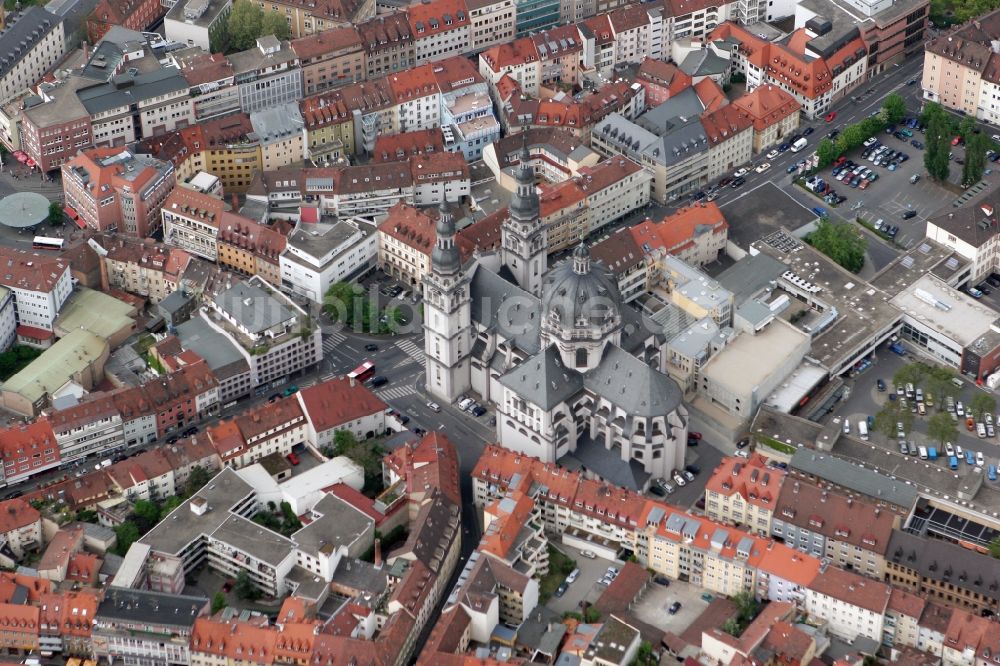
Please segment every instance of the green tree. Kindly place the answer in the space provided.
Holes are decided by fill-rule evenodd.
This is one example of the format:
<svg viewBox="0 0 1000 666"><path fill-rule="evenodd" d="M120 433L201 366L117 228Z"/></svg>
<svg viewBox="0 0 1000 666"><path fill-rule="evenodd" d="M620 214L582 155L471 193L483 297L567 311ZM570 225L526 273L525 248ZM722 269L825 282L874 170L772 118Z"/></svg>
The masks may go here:
<svg viewBox="0 0 1000 666"><path fill-rule="evenodd" d="M199 465L192 468L185 486L185 492L187 496L191 496L197 493L201 488L205 486L211 478L211 474L204 468Z"/></svg>
<svg viewBox="0 0 1000 666"><path fill-rule="evenodd" d="M260 36L269 35L273 35L280 40L284 41L290 38L290 28L288 19L276 11L270 11L263 14L261 26Z"/></svg>
<svg viewBox="0 0 1000 666"><path fill-rule="evenodd" d="M981 417L984 413L988 412L992 413L996 411L996 399L990 395L985 393L977 392L969 402L969 410L978 417Z"/></svg>
<svg viewBox="0 0 1000 666"><path fill-rule="evenodd" d="M970 186L980 181L983 177L986 167L986 153L990 148L992 142L986 135L980 132L971 134L966 141L966 154L963 168L962 185Z"/></svg>
<svg viewBox="0 0 1000 666"><path fill-rule="evenodd" d="M835 161L840 155L834 142L827 138L823 138L817 146L816 152L819 160L819 169L824 168Z"/></svg>
<svg viewBox="0 0 1000 666"><path fill-rule="evenodd" d="M131 545L141 537L139 530L135 523L127 520L114 528L117 540L115 548L115 553L121 556L125 556Z"/></svg>
<svg viewBox="0 0 1000 666"><path fill-rule="evenodd" d="M213 596L211 610L211 614L214 615L223 609L227 607L227 602L224 594L220 591Z"/></svg>
<svg viewBox="0 0 1000 666"><path fill-rule="evenodd" d="M899 408L899 401L889 401L876 413L875 418L874 429L886 437L891 439L897 435L897 423L901 421L904 414L909 415L909 411L905 412Z"/></svg>
<svg viewBox="0 0 1000 666"><path fill-rule="evenodd" d="M742 633L743 627L736 617L731 617L725 620L721 626L721 630L734 637L738 638Z"/></svg>
<svg viewBox="0 0 1000 666"><path fill-rule="evenodd" d="M737 609L738 617L741 623L748 624L756 617L759 611L760 605L752 592L744 590L731 597L731 601L736 605Z"/></svg>
<svg viewBox="0 0 1000 666"><path fill-rule="evenodd" d="M139 529L140 533L144 534L154 527L159 521L161 516L161 507L155 502L147 500L137 500L133 506L133 518L135 523Z"/></svg>
<svg viewBox="0 0 1000 666"><path fill-rule="evenodd" d="M234 4L227 20L227 30L229 38L229 46L232 50L239 51L250 49L255 45L257 39L262 33L264 14L261 8L248 0L237 0Z"/></svg>
<svg viewBox="0 0 1000 666"><path fill-rule="evenodd" d="M908 383L918 384L922 382L924 377L923 367L919 364L907 364L896 371L893 376L893 383L897 386L904 386Z"/></svg>
<svg viewBox="0 0 1000 666"><path fill-rule="evenodd" d="M237 577L234 591L239 598L246 601L254 601L260 598L261 593L249 575L246 570L241 569Z"/></svg>
<svg viewBox="0 0 1000 666"><path fill-rule="evenodd" d="M655 666L659 663L657 658L654 654L652 644L648 641L643 641L641 642L635 658L630 666Z"/></svg>
<svg viewBox="0 0 1000 666"><path fill-rule="evenodd" d="M48 222L53 226L62 226L65 221L64 211L62 206L58 201L54 201L49 204L48 211Z"/></svg>
<svg viewBox="0 0 1000 666"><path fill-rule="evenodd" d="M835 224L824 218L819 220L816 230L811 233L806 237L806 241L818 250L849 271L856 273L860 271L864 264L864 255L867 248L867 242L855 227L849 224Z"/></svg>
<svg viewBox="0 0 1000 666"><path fill-rule="evenodd" d="M906 115L907 111L904 99L898 93L892 93L883 100L881 111L882 118L888 124L893 125L899 123Z"/></svg>
<svg viewBox="0 0 1000 666"><path fill-rule="evenodd" d="M346 430L336 430L334 437L334 450L336 456L349 455L357 445L358 441L352 431Z"/></svg>
<svg viewBox="0 0 1000 666"><path fill-rule="evenodd" d="M995 558L1000 559L1000 537L995 537L988 545L988 550L990 555Z"/></svg>
<svg viewBox="0 0 1000 666"><path fill-rule="evenodd" d="M600 621L601 617L601 612L596 608L592 606L588 606L583 616L586 623L591 624L595 623Z"/></svg>
<svg viewBox="0 0 1000 666"><path fill-rule="evenodd" d="M164 503L161 508L161 519L180 506L186 498L179 496L170 496Z"/></svg>
<svg viewBox="0 0 1000 666"><path fill-rule="evenodd" d="M842 153L855 148L863 144L863 142L869 138L871 134L866 133L864 127L860 124L853 124L845 127L837 139L838 148L844 146L845 148Z"/></svg>
<svg viewBox="0 0 1000 666"><path fill-rule="evenodd" d="M950 151L950 122L945 111L938 104L931 102L925 106L922 118L926 128L925 137L924 165L930 177L942 183L948 179L950 169L948 156Z"/></svg>
<svg viewBox="0 0 1000 666"><path fill-rule="evenodd" d="M949 413L945 411L941 411L932 415L928 420L928 436L942 445L945 441L952 441L956 439L958 434L957 426Z"/></svg>

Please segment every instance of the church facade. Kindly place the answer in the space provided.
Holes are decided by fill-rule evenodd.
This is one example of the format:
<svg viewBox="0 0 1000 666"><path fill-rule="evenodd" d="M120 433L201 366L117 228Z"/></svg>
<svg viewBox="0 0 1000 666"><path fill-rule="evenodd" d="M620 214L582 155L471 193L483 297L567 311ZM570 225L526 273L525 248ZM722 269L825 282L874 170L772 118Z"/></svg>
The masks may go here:
<svg viewBox="0 0 1000 666"><path fill-rule="evenodd" d="M547 240L529 158L522 152L515 190L503 228L500 251L477 255L463 267L455 241L455 223L442 207L430 273L424 280L424 324L427 391L448 404L471 390L496 407L498 441L503 447L553 462L569 456L594 473L624 485L642 487L650 476L666 477L683 465L688 426L681 390L671 378L655 369L659 353L655 336L646 330L636 310L624 304L613 275L591 259L588 248L581 244L568 259L547 271Z"/></svg>

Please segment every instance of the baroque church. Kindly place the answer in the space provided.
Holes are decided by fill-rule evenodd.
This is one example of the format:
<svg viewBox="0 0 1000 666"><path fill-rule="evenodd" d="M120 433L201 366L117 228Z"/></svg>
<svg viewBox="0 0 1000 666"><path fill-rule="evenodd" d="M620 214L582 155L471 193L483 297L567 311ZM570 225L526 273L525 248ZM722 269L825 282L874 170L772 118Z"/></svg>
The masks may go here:
<svg viewBox="0 0 1000 666"><path fill-rule="evenodd" d="M669 477L671 470L683 467L689 418L682 401L682 391L670 377L654 368L659 352L656 336L648 331L636 309L623 303L614 277L602 265L591 260L589 249L582 243L569 257L548 271L547 232L542 222L530 157L524 148L516 172L516 187L502 231L501 249L476 255L463 266L455 240L456 228L452 216L441 207L431 271L423 280L426 389L440 400L450 404L471 390L495 406L499 445L550 462L573 465L625 487L642 488L650 477Z"/></svg>

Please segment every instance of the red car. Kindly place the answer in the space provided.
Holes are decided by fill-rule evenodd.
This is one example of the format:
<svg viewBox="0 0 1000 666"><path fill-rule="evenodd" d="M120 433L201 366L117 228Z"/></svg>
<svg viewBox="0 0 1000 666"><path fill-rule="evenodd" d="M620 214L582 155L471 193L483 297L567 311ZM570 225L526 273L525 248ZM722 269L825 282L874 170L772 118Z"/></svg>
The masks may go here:
<svg viewBox="0 0 1000 666"><path fill-rule="evenodd" d="M957 146L963 144L963 140L961 136L956 136L952 141L951 145L953 146Z"/></svg>
<svg viewBox="0 0 1000 666"><path fill-rule="evenodd" d="M699 432L693 431L689 431L688 436L690 439L701 440L703 435Z"/></svg>
<svg viewBox="0 0 1000 666"><path fill-rule="evenodd" d="M289 462L293 465L297 465L300 464L300 460L298 456L294 452L290 452L286 457Z"/></svg>
<svg viewBox="0 0 1000 666"><path fill-rule="evenodd" d="M828 123L833 122L836 118L837 116L837 112L829 112L825 117L825 121Z"/></svg>
<svg viewBox="0 0 1000 666"><path fill-rule="evenodd" d="M838 167L843 164L848 160L845 156L841 156L834 162L833 166L834 168Z"/></svg>

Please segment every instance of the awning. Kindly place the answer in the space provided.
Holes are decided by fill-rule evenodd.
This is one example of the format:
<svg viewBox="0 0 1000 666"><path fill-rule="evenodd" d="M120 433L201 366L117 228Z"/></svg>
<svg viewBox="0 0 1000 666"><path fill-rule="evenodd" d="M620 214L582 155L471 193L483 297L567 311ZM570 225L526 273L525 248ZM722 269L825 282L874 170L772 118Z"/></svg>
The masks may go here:
<svg viewBox="0 0 1000 666"><path fill-rule="evenodd" d="M82 229L86 229L87 227L86 223L80 217L77 211L73 207L66 205L64 208L64 212L67 216L71 218L78 227Z"/></svg>

